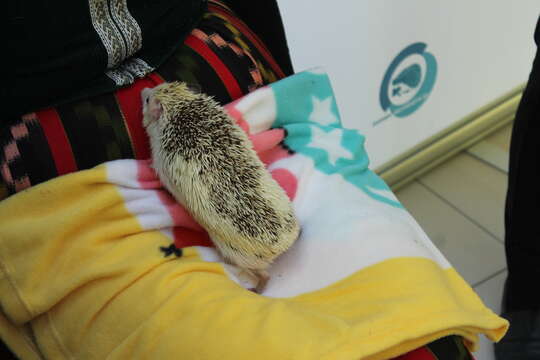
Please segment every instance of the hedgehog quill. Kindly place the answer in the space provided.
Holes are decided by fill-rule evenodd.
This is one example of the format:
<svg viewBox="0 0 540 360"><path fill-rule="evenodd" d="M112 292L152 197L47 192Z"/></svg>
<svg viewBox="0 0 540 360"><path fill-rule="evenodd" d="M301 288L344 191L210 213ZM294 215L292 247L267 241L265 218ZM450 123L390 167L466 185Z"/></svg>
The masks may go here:
<svg viewBox="0 0 540 360"><path fill-rule="evenodd" d="M142 91L143 111L143 124L149 136L152 154L152 164L165 188L186 208L198 223L206 229L212 241L226 262L237 267L257 284L254 291L259 293L263 291L269 278L268 268L277 257L290 248L299 236L300 226L290 201L285 192L271 176L255 152L247 135L214 99L204 94L191 91L185 83L173 82L159 85L152 89L147 88Z"/></svg>

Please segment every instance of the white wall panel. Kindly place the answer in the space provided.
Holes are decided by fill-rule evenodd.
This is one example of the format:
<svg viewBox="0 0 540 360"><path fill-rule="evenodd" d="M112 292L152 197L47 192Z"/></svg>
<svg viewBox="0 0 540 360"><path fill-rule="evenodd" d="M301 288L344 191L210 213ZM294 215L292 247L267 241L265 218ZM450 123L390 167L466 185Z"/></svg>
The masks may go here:
<svg viewBox="0 0 540 360"><path fill-rule="evenodd" d="M294 67L296 72L322 65L329 74L335 91L344 126L360 129L367 137L366 145L371 159L371 167L375 168L403 153L429 137L526 81L530 70L535 51L533 33L540 11L540 0L505 1L501 0L461 0L445 1L423 0L337 0L333 1L311 0L278 0L285 27ZM422 87L432 70L426 64L426 56L419 54L404 57L391 76L388 88L390 103L394 104L395 112L401 111L398 105L407 106L427 95L425 100L412 114L402 117L381 108L380 92L384 77L391 63L400 52L414 43L424 43L427 51L436 61L436 73L432 90L422 95ZM404 81L392 83L404 70L409 71Z"/></svg>

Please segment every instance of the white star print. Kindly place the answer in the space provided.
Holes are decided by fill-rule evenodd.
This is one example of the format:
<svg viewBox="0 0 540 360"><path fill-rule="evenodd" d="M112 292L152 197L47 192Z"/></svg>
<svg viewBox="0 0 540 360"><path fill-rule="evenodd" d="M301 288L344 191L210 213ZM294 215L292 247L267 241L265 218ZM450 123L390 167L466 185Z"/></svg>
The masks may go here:
<svg viewBox="0 0 540 360"><path fill-rule="evenodd" d="M309 121L315 122L322 125L327 125L334 124L338 122L337 118L331 110L332 101L333 97L331 96L321 100L314 96L312 97L313 110L309 117Z"/></svg>
<svg viewBox="0 0 540 360"><path fill-rule="evenodd" d="M350 160L354 157L353 153L341 145L341 138L342 136L341 129L333 129L329 132L325 132L316 126L311 126L311 141L307 145L307 147L321 149L326 151L328 155L328 160L331 165L335 166L338 159L346 159Z"/></svg>

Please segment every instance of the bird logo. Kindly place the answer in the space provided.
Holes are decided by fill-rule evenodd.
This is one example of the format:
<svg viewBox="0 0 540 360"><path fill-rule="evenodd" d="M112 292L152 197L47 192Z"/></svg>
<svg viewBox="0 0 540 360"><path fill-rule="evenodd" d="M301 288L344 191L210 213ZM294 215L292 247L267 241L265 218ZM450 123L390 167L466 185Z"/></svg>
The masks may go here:
<svg viewBox="0 0 540 360"><path fill-rule="evenodd" d="M427 45L424 43L418 42L410 45L400 52L391 63L384 76L380 89L379 97L381 108L386 112L385 116L373 123L374 126L393 116L402 118L410 115L419 109L429 96L434 86L437 73L437 63L435 57L430 53L426 51Z"/></svg>

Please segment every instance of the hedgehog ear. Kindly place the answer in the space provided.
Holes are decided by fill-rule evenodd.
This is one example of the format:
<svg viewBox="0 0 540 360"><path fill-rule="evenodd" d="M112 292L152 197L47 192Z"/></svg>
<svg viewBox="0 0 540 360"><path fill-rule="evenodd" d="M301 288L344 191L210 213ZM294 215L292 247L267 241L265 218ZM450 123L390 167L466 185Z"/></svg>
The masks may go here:
<svg viewBox="0 0 540 360"><path fill-rule="evenodd" d="M162 105L159 100L154 97L152 97L150 101L149 108L149 112L152 118L156 120L160 118L163 111Z"/></svg>

